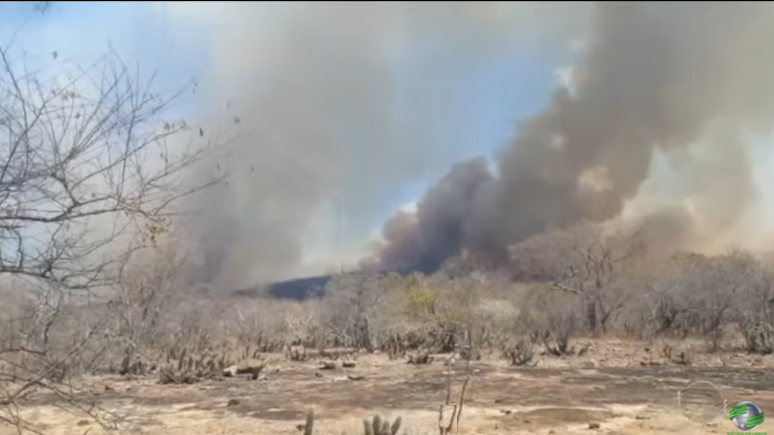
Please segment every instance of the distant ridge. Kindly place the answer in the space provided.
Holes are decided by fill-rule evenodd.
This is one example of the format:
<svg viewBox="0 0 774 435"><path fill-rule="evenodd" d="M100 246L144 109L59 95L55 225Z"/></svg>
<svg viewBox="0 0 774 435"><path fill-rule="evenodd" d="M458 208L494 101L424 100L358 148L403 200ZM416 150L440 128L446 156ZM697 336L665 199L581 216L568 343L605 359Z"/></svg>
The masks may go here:
<svg viewBox="0 0 774 435"><path fill-rule="evenodd" d="M277 282L268 286L268 294L273 297L284 299L288 299L303 300L313 296L324 296L325 288L334 275L326 275L309 277Z"/></svg>
<svg viewBox="0 0 774 435"><path fill-rule="evenodd" d="M263 296L283 299L304 300L313 297L320 297L324 296L327 285L335 275L331 274L300 278L276 282L268 285L264 290L258 288L234 290L231 295L239 297L256 298ZM377 275L384 275L388 273L393 272L404 275L414 272L411 270L397 270L393 271L384 271L374 273Z"/></svg>

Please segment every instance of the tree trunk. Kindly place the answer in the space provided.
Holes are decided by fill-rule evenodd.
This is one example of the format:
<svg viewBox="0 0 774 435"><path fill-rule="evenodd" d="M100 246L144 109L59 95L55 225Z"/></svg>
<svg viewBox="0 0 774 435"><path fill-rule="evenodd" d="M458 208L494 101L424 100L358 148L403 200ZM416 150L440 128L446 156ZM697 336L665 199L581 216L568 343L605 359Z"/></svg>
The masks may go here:
<svg viewBox="0 0 774 435"><path fill-rule="evenodd" d="M591 300L586 300L586 310L587 326L590 332L596 333L598 326L598 321L595 301Z"/></svg>

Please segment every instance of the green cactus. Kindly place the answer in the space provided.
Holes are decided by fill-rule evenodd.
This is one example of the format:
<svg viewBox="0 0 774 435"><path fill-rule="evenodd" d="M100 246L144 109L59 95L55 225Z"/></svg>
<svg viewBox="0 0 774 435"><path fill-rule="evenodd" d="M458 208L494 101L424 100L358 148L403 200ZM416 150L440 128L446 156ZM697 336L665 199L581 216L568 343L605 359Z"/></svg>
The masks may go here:
<svg viewBox="0 0 774 435"><path fill-rule="evenodd" d="M387 420L382 420L380 416L375 415L370 423L367 419L363 421L364 425L364 435L396 435L401 425L401 419L399 416L392 424Z"/></svg>
<svg viewBox="0 0 774 435"><path fill-rule="evenodd" d="M390 435L396 435L401 426L401 417L396 418L390 428Z"/></svg>
<svg viewBox="0 0 774 435"><path fill-rule="evenodd" d="M304 426L304 435L312 435L313 433L314 419L314 415L312 411L308 411L306 418L306 422Z"/></svg>
<svg viewBox="0 0 774 435"><path fill-rule="evenodd" d="M184 367L186 356L186 350L188 350L184 348L181 353L178 365L178 370L181 371L185 368Z"/></svg>
<svg viewBox="0 0 774 435"><path fill-rule="evenodd" d="M377 415L370 420L366 419L363 420L364 430L364 435L396 435L400 429L401 425L401 417L396 418L391 425L388 420L384 419ZM311 410L307 414L305 423L297 426L298 431L303 430L304 435L313 435L314 415ZM344 431L341 435L346 435ZM408 432L404 431L404 435Z"/></svg>

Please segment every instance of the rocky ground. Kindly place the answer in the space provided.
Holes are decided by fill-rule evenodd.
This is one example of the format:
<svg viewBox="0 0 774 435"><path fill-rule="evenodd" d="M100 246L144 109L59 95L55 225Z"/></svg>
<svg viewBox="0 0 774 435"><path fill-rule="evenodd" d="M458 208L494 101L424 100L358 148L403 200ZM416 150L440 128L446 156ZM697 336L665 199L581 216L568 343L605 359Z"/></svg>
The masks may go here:
<svg viewBox="0 0 774 435"><path fill-rule="evenodd" d="M755 400L767 414L774 406L774 356L753 356L731 351L708 353L701 342L640 342L608 340L580 340L578 345L590 345L582 356L561 357L539 356L535 367L509 367L494 355L471 363L469 383L459 429L460 434L661 434L673 431L690 434L737 432L723 408L725 399L727 408L742 400ZM103 408L123 418L119 426L125 433L170 435L261 434L297 434L309 410L315 411L315 435L363 434L363 419L377 414L391 420L399 415L408 434L438 434L438 409L446 400L449 379L442 355L428 365L414 366L379 355L360 355L354 368L318 369L319 361L289 362L281 355L265 355L266 370L256 381L244 376L192 385L159 385L156 377L129 379L118 377L96 377L87 380ZM42 395L25 403L24 417L37 424L37 429L50 434L102 434L105 430L79 411L57 407L54 397ZM465 375L465 362L458 362L453 365L451 403L457 403ZM756 430L766 432L774 420L765 422ZM15 433L11 428L0 429L0 434ZM687 361L678 356L682 351Z"/></svg>

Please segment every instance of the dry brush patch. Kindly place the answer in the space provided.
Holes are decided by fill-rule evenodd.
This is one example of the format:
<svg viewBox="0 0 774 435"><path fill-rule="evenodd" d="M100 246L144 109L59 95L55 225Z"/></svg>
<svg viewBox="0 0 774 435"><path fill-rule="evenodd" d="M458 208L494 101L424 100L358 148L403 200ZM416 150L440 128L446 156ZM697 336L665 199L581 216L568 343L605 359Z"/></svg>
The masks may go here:
<svg viewBox="0 0 774 435"><path fill-rule="evenodd" d="M185 173L199 161L214 142L205 136L187 145L172 140L190 130L184 120L162 119L161 114L179 94L160 95L153 92L153 79L146 83L111 51L91 65L81 66L55 55L50 66L62 74L52 77L45 68L29 65L16 46L0 46L0 234L0 274L11 298L5 299L0 328L0 420L21 430L31 429L18 413L19 401L44 389L57 395L66 405L88 411L100 421L105 421L99 409L78 386L78 374L96 370L104 356L113 350L110 341L121 339L130 347L152 338L134 333L153 333L152 318L144 318L142 331L135 319L128 320L129 325L114 336L115 313L154 313L156 298L144 293L131 304L134 310L105 305L105 301L126 282L124 272L140 251L151 249L171 229L170 215L179 200L220 181L216 178L199 184L186 181ZM160 288L155 284L142 288L153 293ZM135 363L131 354L123 369Z"/></svg>
<svg viewBox="0 0 774 435"><path fill-rule="evenodd" d="M255 381L275 369L277 357L312 373L318 368L334 372L358 368L357 355L381 353L406 365L433 366L442 362L450 368L460 360L468 367L492 355L511 365L533 367L597 355L589 348L590 338L622 333L636 339L706 340L708 350L766 354L772 351L771 277L767 261L740 250L712 257L680 252L656 262L648 257L648 268L637 264L642 247L634 236L602 233L579 226L525 242L510 252L516 257L508 274L484 270L458 270L460 262L451 261L435 275L350 275L335 277L323 298L297 302L267 299L236 299L217 293L206 296L195 294L186 278L197 265L184 247L158 239L155 247L145 249L142 261L127 262L109 297L97 303L75 305L60 292L28 290L15 293L15 310L5 310L1 334L7 386L15 386L6 407L11 410L22 398L42 389L61 392L62 400L72 395L81 374L116 374L129 379L154 378L163 385L217 382L232 376ZM699 348L686 349L670 344L655 351L657 358L636 356L642 365L690 365L702 360ZM81 395L78 402L102 421L109 422L97 399ZM462 413L462 402L455 412L448 402L442 416ZM363 381L362 375L348 371L348 381ZM21 425L8 411L8 422Z"/></svg>

